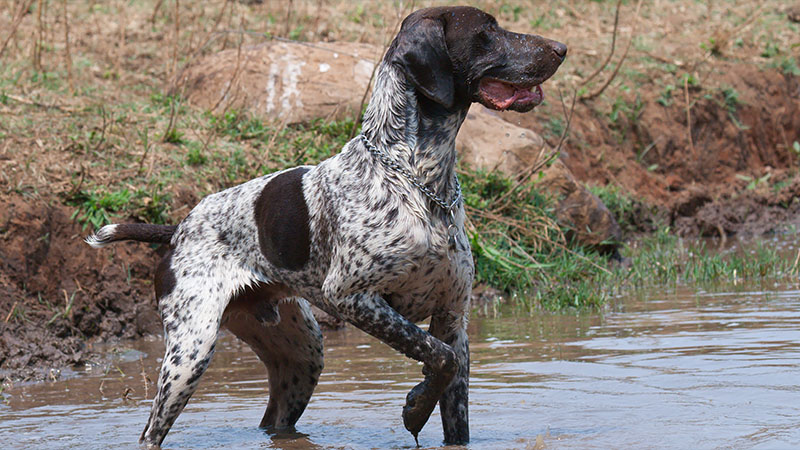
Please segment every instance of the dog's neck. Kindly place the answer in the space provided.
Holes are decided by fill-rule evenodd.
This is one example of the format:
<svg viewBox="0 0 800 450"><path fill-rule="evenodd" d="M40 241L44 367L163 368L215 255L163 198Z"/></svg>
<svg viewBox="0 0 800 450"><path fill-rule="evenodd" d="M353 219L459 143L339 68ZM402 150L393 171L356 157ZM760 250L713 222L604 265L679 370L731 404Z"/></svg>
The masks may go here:
<svg viewBox="0 0 800 450"><path fill-rule="evenodd" d="M382 62L377 75L373 94L364 115L362 133L376 146L413 173L426 185L444 199L448 199L455 188L453 176L455 171L456 161L455 138L466 116L467 110L449 111L424 97L419 98L415 88L408 83L400 70L392 64Z"/></svg>

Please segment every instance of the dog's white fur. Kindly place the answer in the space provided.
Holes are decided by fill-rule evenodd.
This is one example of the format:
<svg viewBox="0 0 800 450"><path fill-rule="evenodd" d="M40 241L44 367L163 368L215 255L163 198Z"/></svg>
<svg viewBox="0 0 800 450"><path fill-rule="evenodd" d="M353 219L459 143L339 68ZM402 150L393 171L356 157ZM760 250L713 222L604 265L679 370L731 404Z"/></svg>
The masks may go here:
<svg viewBox="0 0 800 450"><path fill-rule="evenodd" d="M269 370L270 398L261 426L268 428L291 428L305 409L323 366L321 332L309 309L309 302L375 336L406 355L424 363L425 380L409 392L403 414L405 426L415 437L439 402L446 443L468 442L468 347L466 331L473 266L461 203L451 215L431 201L407 178L371 154L360 137L346 144L340 153L316 166L305 166L267 175L204 198L178 226L108 225L85 240L95 248L122 239L169 243L170 251L159 266L155 285L165 329L166 348L153 407L141 441L149 446L158 446L194 391L213 354L219 328L224 326L250 345ZM506 57L510 62L489 60L512 78L536 84L551 76L562 60L542 51L556 43L535 36L517 35L498 28L492 17L471 7L425 9L409 16L378 70L374 92L364 117L363 135L442 198L451 198L455 190L455 137L475 96L471 71L489 70L472 66L476 46L469 43L480 33L495 32L504 52L486 51L486 58ZM514 44L545 62L541 68L519 59ZM466 43L456 56L444 40ZM430 316L429 332L413 324ZM448 243L448 226L457 228L454 245ZM464 27L452 29L445 26L448 20L462 21Z"/></svg>

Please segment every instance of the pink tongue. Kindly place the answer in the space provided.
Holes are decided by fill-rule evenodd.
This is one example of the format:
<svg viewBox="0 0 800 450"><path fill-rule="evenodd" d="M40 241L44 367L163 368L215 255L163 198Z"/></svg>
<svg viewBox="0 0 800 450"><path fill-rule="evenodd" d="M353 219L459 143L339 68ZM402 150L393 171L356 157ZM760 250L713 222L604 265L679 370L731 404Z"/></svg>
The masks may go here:
<svg viewBox="0 0 800 450"><path fill-rule="evenodd" d="M483 82L481 88L488 98L499 107L504 104L507 106L511 104L514 100L516 89L509 84L493 80L488 80Z"/></svg>

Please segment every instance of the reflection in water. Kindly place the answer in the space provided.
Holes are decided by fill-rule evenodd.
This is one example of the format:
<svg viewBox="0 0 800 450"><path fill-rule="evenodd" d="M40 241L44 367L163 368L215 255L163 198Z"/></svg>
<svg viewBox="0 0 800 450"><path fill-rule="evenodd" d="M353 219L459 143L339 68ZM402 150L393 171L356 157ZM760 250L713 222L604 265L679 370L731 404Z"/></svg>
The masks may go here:
<svg viewBox="0 0 800 450"><path fill-rule="evenodd" d="M469 328L472 340L471 416L472 449L651 448L800 448L800 304L797 291L774 286L771 291L720 293L679 290L650 292L645 298L623 298L606 314L515 317L512 312L499 319L474 319ZM165 448L247 448L322 449L413 448L414 440L402 427L401 410L406 393L421 377L421 366L357 331L345 330L326 334L326 368L311 403L293 433L267 434L256 428L267 404L265 371L250 350L230 336L223 338L214 360L197 393L168 436ZM162 344L152 339L120 353L113 366L54 383L16 386L6 392L8 405L0 406L0 436L5 448L133 448L146 420L154 388L142 379L155 379ZM441 422L436 412L419 437L423 447L441 445Z"/></svg>

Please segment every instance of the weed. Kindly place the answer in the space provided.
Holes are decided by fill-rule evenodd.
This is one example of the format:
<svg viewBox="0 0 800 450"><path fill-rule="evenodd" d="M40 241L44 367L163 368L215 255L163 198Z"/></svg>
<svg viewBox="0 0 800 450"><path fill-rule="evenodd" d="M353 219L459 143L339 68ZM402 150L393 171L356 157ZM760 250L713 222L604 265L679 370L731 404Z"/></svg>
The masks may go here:
<svg viewBox="0 0 800 450"><path fill-rule="evenodd" d="M778 62L777 67L782 70L784 74L796 76L800 76L800 66L795 58L790 56L785 56Z"/></svg>
<svg viewBox="0 0 800 450"><path fill-rule="evenodd" d="M59 318L68 318L71 314L74 303L75 296L78 291L74 291L71 296L67 297L66 291L64 291L65 301L65 305L63 310L59 310L55 308L56 310L54 314L48 322L46 322L46 325L49 325Z"/></svg>
<svg viewBox="0 0 800 450"><path fill-rule="evenodd" d="M136 209L136 214L140 220L149 223L164 224L169 221L169 217L168 213L171 200L171 196L163 192L161 186L157 186L148 191L141 189L137 190L134 195L134 200L131 208Z"/></svg>
<svg viewBox="0 0 800 450"><path fill-rule="evenodd" d="M719 252L709 250L704 240L688 244L670 233L668 229L664 229L641 242L631 256L630 273L625 275L630 283L635 286L666 284L689 283L705 286L729 283L745 280L780 279L795 277L798 269L791 260L784 257L773 247L759 243L755 245L743 245L730 250Z"/></svg>
<svg viewBox="0 0 800 450"><path fill-rule="evenodd" d="M354 12L349 15L349 20L356 24L362 24L365 14L365 12L363 4L358 4Z"/></svg>
<svg viewBox="0 0 800 450"><path fill-rule="evenodd" d="M637 214L636 213L637 204L643 203L635 199L621 188L617 185L609 184L604 186L594 185L588 187L591 193L597 196L608 209L615 218L620 226L626 231L635 231L637 228L634 222Z"/></svg>
<svg viewBox="0 0 800 450"><path fill-rule="evenodd" d="M741 103L738 92L734 88L730 87L723 87L721 90L723 97L724 104L729 113L734 114L736 113L738 107Z"/></svg>
<svg viewBox="0 0 800 450"><path fill-rule="evenodd" d="M780 49L777 44L772 42L768 42L765 47L761 54L762 57L767 58L773 58L781 53Z"/></svg>
<svg viewBox="0 0 800 450"><path fill-rule="evenodd" d="M693 88L699 88L700 86L699 80L692 74L688 73L684 73L681 77L680 79L681 81L681 85L688 85L688 87Z"/></svg>
<svg viewBox="0 0 800 450"><path fill-rule="evenodd" d="M656 101L663 106L670 106L672 103L672 95L676 88L674 84L669 84L664 87L659 97Z"/></svg>
<svg viewBox="0 0 800 450"><path fill-rule="evenodd" d="M746 189L749 190L755 190L759 186L765 184L771 177L773 173L768 173L759 178L755 178L747 175L740 174L736 174L736 178L748 182Z"/></svg>
<svg viewBox="0 0 800 450"><path fill-rule="evenodd" d="M543 196L531 181L517 188L515 200L498 206L498 199L513 193L516 183L499 172L465 170L461 177L465 205L471 218L470 237L476 269L476 280L511 292L523 294L519 297L523 303L531 299L537 307L552 309L598 305L605 301L607 293L587 279L596 281L606 271L594 262L603 261L603 257L584 250L565 240L565 231L556 224L553 199Z"/></svg>
<svg viewBox="0 0 800 450"><path fill-rule="evenodd" d="M563 134L565 130L565 124L564 120L560 117L555 116L551 116L548 121L545 125L546 132L545 133L545 138L560 138Z"/></svg>
<svg viewBox="0 0 800 450"><path fill-rule="evenodd" d="M699 43L701 49L710 53L715 56L720 56L720 49L714 37L709 37L707 41Z"/></svg>
<svg viewBox="0 0 800 450"><path fill-rule="evenodd" d="M262 139L267 137L271 134L272 130L265 125L262 120L247 115L235 110L231 110L220 116L208 114L211 126L218 132L235 139L245 140L252 139Z"/></svg>
<svg viewBox="0 0 800 450"><path fill-rule="evenodd" d="M208 159L204 153L200 145L197 145L193 142L189 149L186 155L186 162L190 165L195 166L202 165L206 163Z"/></svg>
<svg viewBox="0 0 800 450"><path fill-rule="evenodd" d="M288 38L292 40L299 40L302 35L304 28L301 24L293 29L289 32Z"/></svg>
<svg viewBox="0 0 800 450"><path fill-rule="evenodd" d="M513 22L518 22L520 15L524 10L521 6L516 5L514 6L506 4L502 4L500 9L501 14L509 15L510 14L513 18Z"/></svg>
<svg viewBox="0 0 800 450"><path fill-rule="evenodd" d="M82 225L82 230L91 224L95 230L110 223L114 213L123 209L130 202L131 196L130 192L126 189L112 192L102 192L82 190L73 194L67 199L67 203L77 207L70 219L77 219Z"/></svg>

